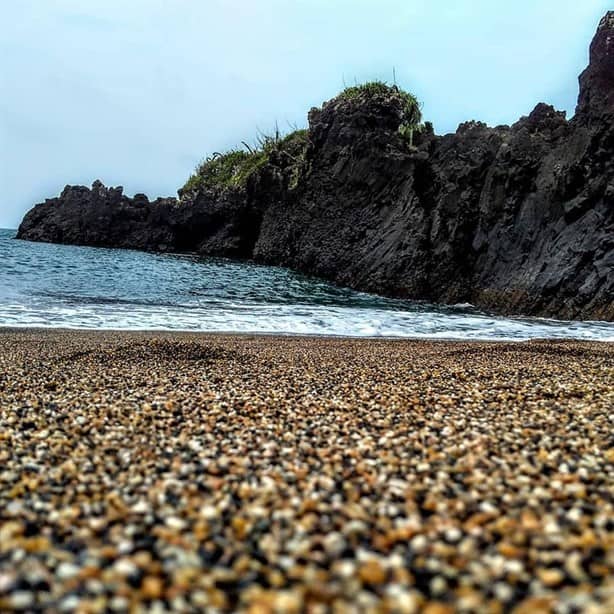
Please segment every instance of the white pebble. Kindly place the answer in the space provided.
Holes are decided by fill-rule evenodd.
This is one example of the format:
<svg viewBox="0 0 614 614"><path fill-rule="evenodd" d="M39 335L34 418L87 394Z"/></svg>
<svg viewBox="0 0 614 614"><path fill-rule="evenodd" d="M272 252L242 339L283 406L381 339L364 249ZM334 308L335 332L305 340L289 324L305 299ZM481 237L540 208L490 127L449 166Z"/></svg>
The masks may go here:
<svg viewBox="0 0 614 614"><path fill-rule="evenodd" d="M186 522L180 518L176 517L170 517L165 520L165 524L171 529L179 531L183 530L186 526Z"/></svg>
<svg viewBox="0 0 614 614"><path fill-rule="evenodd" d="M10 600L11 607L17 610L24 610L30 608L34 603L34 596L31 592L25 591L16 591L11 595Z"/></svg>
<svg viewBox="0 0 614 614"><path fill-rule="evenodd" d="M124 576L129 576L137 572L138 570L137 566L129 559L125 558L121 558L114 563L113 568L119 575Z"/></svg>
<svg viewBox="0 0 614 614"><path fill-rule="evenodd" d="M450 542L455 543L460 540L462 536L462 532L457 527L453 527L445 530L445 539Z"/></svg>
<svg viewBox="0 0 614 614"><path fill-rule="evenodd" d="M75 577L79 572L79 567L71 563L67 562L63 562L59 564L56 570L56 576L62 580L66 580Z"/></svg>

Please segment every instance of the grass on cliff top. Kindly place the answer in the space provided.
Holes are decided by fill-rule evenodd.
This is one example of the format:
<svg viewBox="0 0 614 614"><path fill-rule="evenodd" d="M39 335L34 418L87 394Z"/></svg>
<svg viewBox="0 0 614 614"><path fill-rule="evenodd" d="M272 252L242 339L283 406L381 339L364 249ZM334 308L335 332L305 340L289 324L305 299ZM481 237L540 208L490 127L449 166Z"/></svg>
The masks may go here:
<svg viewBox="0 0 614 614"><path fill-rule="evenodd" d="M269 163L285 168L290 167L290 187L295 186L298 180L308 141L308 131L304 129L295 130L283 137L277 128L273 135L260 135L254 148L243 142L244 148L236 148L224 153L214 153L201 162L185 184L178 192L181 197L186 194L193 194L204 189L239 189L245 187L249 178L257 171ZM398 131L411 147L413 143L413 135L422 129L420 105L416 97L394 85L389 85L382 81L371 81L363 84L347 87L337 97L347 100L357 99L364 96L369 97L395 98L401 102L402 114Z"/></svg>
<svg viewBox="0 0 614 614"><path fill-rule="evenodd" d="M263 151L251 152L239 149L233 149L223 154L215 153L208 157L199 165L183 187L181 192L192 192L204 188L227 187L239 187L244 185L251 174L266 163L266 156Z"/></svg>
<svg viewBox="0 0 614 614"><path fill-rule="evenodd" d="M414 95L402 89L395 85L389 85L383 81L376 80L353 86L347 87L339 94L338 98L350 100L359 98L363 96L371 98L373 97L396 98L400 100L403 114L399 128L399 133L411 143L413 142L413 134L421 129L421 125L422 115L419 102Z"/></svg>
<svg viewBox="0 0 614 614"><path fill-rule="evenodd" d="M262 135L258 140L256 147L251 147L244 143L244 149L233 149L224 153L214 153L201 162L186 183L179 191L180 196L186 193L193 193L202 189L210 189L241 188L245 186L250 176L266 164L273 161L277 162L282 161L285 166L299 163L302 159L308 141L307 130L294 130L283 137L277 129L273 135Z"/></svg>
<svg viewBox="0 0 614 614"><path fill-rule="evenodd" d="M268 147L279 152L280 154L294 158L303 154L308 142L308 133L307 129L297 129L282 137L268 137L269 141Z"/></svg>

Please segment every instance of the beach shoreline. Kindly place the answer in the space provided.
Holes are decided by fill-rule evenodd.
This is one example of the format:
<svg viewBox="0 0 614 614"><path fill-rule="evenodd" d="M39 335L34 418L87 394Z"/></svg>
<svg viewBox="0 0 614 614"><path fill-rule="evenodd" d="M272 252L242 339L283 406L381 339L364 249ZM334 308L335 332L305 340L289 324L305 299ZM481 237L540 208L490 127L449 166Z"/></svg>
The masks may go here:
<svg viewBox="0 0 614 614"><path fill-rule="evenodd" d="M614 450L610 433L614 398L614 343L540 340L520 342L371 339L270 335L0 328L0 610L123 611L302 611L303 606L318 611L428 612L485 611L550 612L556 607L606 612L614 606Z"/></svg>
<svg viewBox="0 0 614 614"><path fill-rule="evenodd" d="M514 337L496 338L485 337L467 338L451 335L447 337L430 336L426 334L413 336L377 335L320 334L312 333L265 331L223 331L176 329L138 328L103 328L39 326L20 326L0 325L0 335L23 334L39 334L43 335L56 333L81 334L86 336L111 335L131 335L148 337L163 336L206 338L211 340L240 338L247 339L279 339L350 341L367 343L376 342L426 343L506 345L527 344L559 344L610 345L614 344L614 338L585 338L536 336L528 338L518 338Z"/></svg>

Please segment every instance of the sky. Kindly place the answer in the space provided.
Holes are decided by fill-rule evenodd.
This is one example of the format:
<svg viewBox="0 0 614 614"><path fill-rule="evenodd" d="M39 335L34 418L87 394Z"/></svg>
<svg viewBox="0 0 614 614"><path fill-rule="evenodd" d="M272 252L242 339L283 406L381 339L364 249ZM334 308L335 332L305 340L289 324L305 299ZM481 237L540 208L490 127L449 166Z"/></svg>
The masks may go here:
<svg viewBox="0 0 614 614"><path fill-rule="evenodd" d="M200 161L210 153L255 140L259 132L306 126L307 110L333 97L346 85L376 79L392 82L394 69L397 84L415 94L422 103L424 119L432 121L438 134L454 131L459 123L473 118L492 125L513 123L542 100L573 115L578 91L577 76L587 64L589 44L601 16L611 7L611 1L591 0L255 0L0 0L0 227L15 228L31 205L58 194L67 183L90 185L97 177L107 185L123 185L128 195L143 191L151 197L174 195Z"/></svg>

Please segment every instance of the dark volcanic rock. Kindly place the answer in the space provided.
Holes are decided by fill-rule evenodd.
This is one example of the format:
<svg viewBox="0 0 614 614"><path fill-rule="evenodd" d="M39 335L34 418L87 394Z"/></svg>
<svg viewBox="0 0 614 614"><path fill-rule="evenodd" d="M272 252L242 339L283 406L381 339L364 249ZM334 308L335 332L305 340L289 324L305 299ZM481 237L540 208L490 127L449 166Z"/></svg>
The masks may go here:
<svg viewBox="0 0 614 614"><path fill-rule="evenodd" d="M578 99L577 114L594 116L602 112L612 112L614 108L614 88L612 84L614 72L614 11L609 11L600 22L595 36L590 46L590 54L589 67L579 76L580 94Z"/></svg>
<svg viewBox="0 0 614 614"><path fill-rule="evenodd" d="M66 186L58 198L49 199L30 210L23 219L18 232L18 237L36 241L84 245L118 247L140 249L153 249L163 251L172 243L169 221L172 217L176 202L174 198L160 199L150 202L145 195L136 195L133 199L123 196L123 187L107 188L98 180L93 183L91 190L84 186Z"/></svg>
<svg viewBox="0 0 614 614"><path fill-rule="evenodd" d="M250 257L259 221L258 214L253 213L245 191L203 192L192 201L183 202L174 198L159 198L152 202L142 193L129 198L122 194L122 187L107 188L97 179L89 190L86 186L66 186L58 198L49 199L35 207L26 214L19 228L17 238L38 241L82 245L125 248L167 252L195 251L207 254L241 258Z"/></svg>
<svg viewBox="0 0 614 614"><path fill-rule="evenodd" d="M18 236L25 239L158 250L194 251L284 265L362 290L438 302L467 302L502 313L521 313L569 318L614 319L614 12L603 17L591 46L590 64L581 76L577 113L572 120L543 102L513 125L490 128L479 122L462 123L454 134L435 136L430 125L409 144L399 133L403 104L396 90L348 98L340 96L309 112L308 149L292 168L272 155L240 188L202 189L182 194L180 201L162 198L150 203L142 194L126 199L119 188L107 189L98 182L91 188L67 187L60 197L36 206L24 219Z"/></svg>

